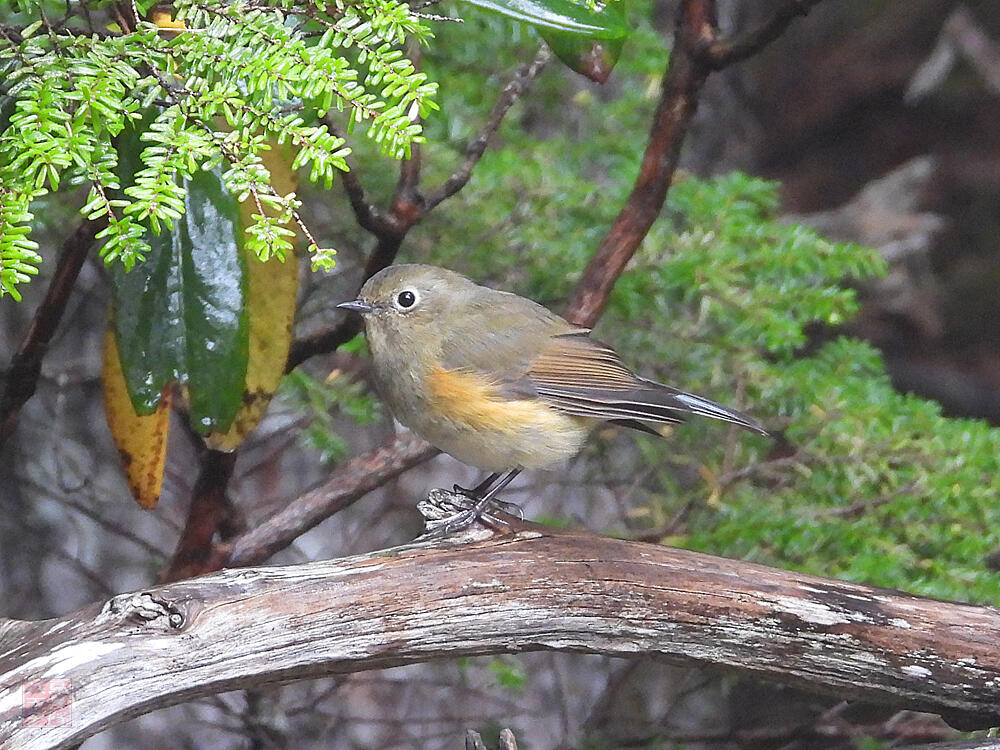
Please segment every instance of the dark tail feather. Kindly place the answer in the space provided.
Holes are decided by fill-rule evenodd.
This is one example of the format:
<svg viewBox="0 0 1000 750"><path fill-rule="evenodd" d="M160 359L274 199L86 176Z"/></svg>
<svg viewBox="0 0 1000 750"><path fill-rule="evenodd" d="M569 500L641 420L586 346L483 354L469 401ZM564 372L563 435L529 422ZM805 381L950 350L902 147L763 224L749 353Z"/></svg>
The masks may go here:
<svg viewBox="0 0 1000 750"><path fill-rule="evenodd" d="M662 437L660 432L650 427L646 424L640 421L632 419L610 419L607 423L622 427L632 429L660 437Z"/></svg>
<svg viewBox="0 0 1000 750"><path fill-rule="evenodd" d="M771 435L769 431L757 420L739 411L729 408L705 398L660 384L650 383L658 388L663 390L668 394L668 398L676 400L682 410L693 414L736 424L746 429L765 436Z"/></svg>
<svg viewBox="0 0 1000 750"><path fill-rule="evenodd" d="M642 381L642 387L618 390L606 389L536 387L538 395L554 406L569 413L621 423L647 421L661 423L677 423L685 421L683 415L692 414L736 424L750 431L766 436L771 434L759 421L745 414L699 396L651 381ZM635 428L634 424L623 425Z"/></svg>

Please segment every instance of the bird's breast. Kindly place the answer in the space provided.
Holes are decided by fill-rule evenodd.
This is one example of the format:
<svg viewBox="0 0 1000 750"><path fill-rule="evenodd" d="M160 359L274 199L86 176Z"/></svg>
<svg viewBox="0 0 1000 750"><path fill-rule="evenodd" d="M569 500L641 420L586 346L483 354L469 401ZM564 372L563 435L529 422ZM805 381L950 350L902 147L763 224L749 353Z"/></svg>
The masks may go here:
<svg viewBox="0 0 1000 750"><path fill-rule="evenodd" d="M491 471L501 471L513 468L534 468L546 466L567 458L578 452L591 427L591 421L562 413L536 399L511 399L502 395L499 385L483 375L467 371L433 367L424 376L424 403L411 402L397 412L397 417L425 439L463 462Z"/></svg>

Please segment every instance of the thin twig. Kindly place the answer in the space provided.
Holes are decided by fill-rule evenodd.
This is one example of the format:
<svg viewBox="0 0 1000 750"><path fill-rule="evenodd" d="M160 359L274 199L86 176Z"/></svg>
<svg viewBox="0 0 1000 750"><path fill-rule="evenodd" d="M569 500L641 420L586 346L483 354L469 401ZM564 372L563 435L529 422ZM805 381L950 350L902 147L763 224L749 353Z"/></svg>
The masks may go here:
<svg viewBox="0 0 1000 750"><path fill-rule="evenodd" d="M805 516L813 519L826 518L837 518L852 519L860 517L869 511L892 502L900 496L914 492L920 485L919 480L907 483L892 491L868 500L858 501L846 506L816 509Z"/></svg>
<svg viewBox="0 0 1000 750"><path fill-rule="evenodd" d="M374 234L378 235L387 231L388 227L387 221L378 208L367 199L366 193L355 170L352 166L349 170L340 172L342 185L350 203L357 222L362 228ZM323 115L322 122L332 134L340 138L347 138L339 126L329 115Z"/></svg>
<svg viewBox="0 0 1000 750"><path fill-rule="evenodd" d="M428 460L440 452L411 433L399 438L390 445L355 457L338 468L324 485L305 494L294 500L262 524L226 543L218 545L211 559L200 573L227 567L248 566L262 562L289 545L299 536L332 515L349 506L369 492L385 484L409 469Z"/></svg>
<svg viewBox="0 0 1000 750"><path fill-rule="evenodd" d="M727 39L716 39L705 51L706 58L713 69L717 70L746 59L756 54L780 36L795 18L806 15L822 0L788 0L785 5L779 8L767 21L757 28L738 36Z"/></svg>
<svg viewBox="0 0 1000 750"><path fill-rule="evenodd" d="M45 295L26 334L12 360L8 371L7 380L0 402L0 447L15 428L21 408L35 392L43 359L64 312L70 295L87 254L98 233L106 225L103 220L90 221L86 220L80 223L75 230L63 243L58 263Z"/></svg>
<svg viewBox="0 0 1000 750"><path fill-rule="evenodd" d="M492 136L496 133L507 113L513 105L525 92L532 82L546 66L552 56L548 45L542 45L532 62L523 65L519 68L514 77L503 89L489 116L485 125L473 141L467 147L465 159L456 171L433 193L426 200L426 210L430 210L462 189L468 182L474 168L484 153Z"/></svg>

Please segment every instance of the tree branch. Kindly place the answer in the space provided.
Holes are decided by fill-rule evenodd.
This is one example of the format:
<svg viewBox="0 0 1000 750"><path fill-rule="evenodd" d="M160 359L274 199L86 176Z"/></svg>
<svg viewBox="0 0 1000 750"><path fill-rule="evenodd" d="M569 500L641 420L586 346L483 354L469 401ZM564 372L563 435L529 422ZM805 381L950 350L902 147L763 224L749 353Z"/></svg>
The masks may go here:
<svg viewBox="0 0 1000 750"><path fill-rule="evenodd" d="M566 316L572 323L591 328L601 315L616 281L648 232L661 210L678 161L683 140L697 107L699 92L712 69L704 62L702 50L715 39L715 0L684 0L679 8L673 48L661 88L661 93L636 183L608 233L581 276L568 305Z"/></svg>
<svg viewBox="0 0 1000 750"><path fill-rule="evenodd" d="M340 172L341 181L359 226L373 234L377 235L388 231L389 224L378 208L367 199L366 193L354 168ZM329 115L325 115L320 119L333 135L344 138L344 134Z"/></svg>
<svg viewBox="0 0 1000 750"><path fill-rule="evenodd" d="M299 536L332 515L349 506L368 493L397 477L407 470L437 455L439 451L413 434L407 433L388 446L357 456L336 469L325 484L295 499L268 520L228 542L219 545L201 573L218 570L224 567L239 567L259 564L290 544Z"/></svg>
<svg viewBox="0 0 1000 750"><path fill-rule="evenodd" d="M939 601L675 549L511 522L513 533L496 535L476 528L477 543L461 544L452 537L344 559L296 566L229 571L118 597L65 617L34 623L0 621L0 749L32 750L68 747L123 719L200 696L267 683L376 669L443 658L543 650L572 651L616 656L653 655L675 662L714 666L848 698L941 713L971 729L1000 722L1000 609ZM68 700L73 721L51 721ZM452 502L456 496L437 492L428 502Z"/></svg>
<svg viewBox="0 0 1000 750"><path fill-rule="evenodd" d="M544 43L531 63L524 64L518 70L514 77L504 88L491 111L486 123L477 136L468 146L464 160L458 168L426 201L426 211L431 210L443 201L459 192L468 182L474 168L485 152L491 138L497 131L507 113L516 101L520 99L531 83L537 77L547 64L551 57L551 50Z"/></svg>
<svg viewBox="0 0 1000 750"><path fill-rule="evenodd" d="M705 57L713 69L718 70L755 55L781 35L795 18L807 15L820 0L788 0L785 4L773 13L771 18L756 29L728 39L717 39L705 49Z"/></svg>
<svg viewBox="0 0 1000 750"><path fill-rule="evenodd" d="M213 550L213 540L223 521L228 506L227 489L237 457L237 453L206 449L201 458L199 475L194 486L186 523L170 563L162 575L163 582L177 581L203 573Z"/></svg>
<svg viewBox="0 0 1000 750"><path fill-rule="evenodd" d="M633 189L608 233L581 276L567 307L566 316L572 323L591 328L600 317L615 283L647 234L662 208L678 162L684 138L697 108L701 89L710 73L751 56L778 37L795 17L804 14L820 0L790 0L759 28L744 35L727 40L718 38L715 0L683 0L679 8L673 47L639 174Z"/></svg>
<svg viewBox="0 0 1000 750"><path fill-rule="evenodd" d="M14 430L21 407L31 398L35 391L43 359L64 312L77 277L97 234L105 225L105 220L85 221L80 223L72 234L63 242L58 262L45 295L26 334L13 358L7 374L6 384L0 402L0 447Z"/></svg>

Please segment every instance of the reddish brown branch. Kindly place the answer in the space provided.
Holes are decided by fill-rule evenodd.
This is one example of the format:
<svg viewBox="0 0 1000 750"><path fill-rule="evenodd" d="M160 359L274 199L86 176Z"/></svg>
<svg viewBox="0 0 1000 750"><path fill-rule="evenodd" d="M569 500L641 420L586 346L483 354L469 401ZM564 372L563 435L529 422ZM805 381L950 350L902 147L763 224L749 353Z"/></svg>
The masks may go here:
<svg viewBox="0 0 1000 750"><path fill-rule="evenodd" d="M743 34L729 39L716 39L705 51L705 55L712 68L717 70L746 59L756 54L780 36L795 18L806 15L822 0L790 0L773 13L775 14L759 27Z"/></svg>
<svg viewBox="0 0 1000 750"><path fill-rule="evenodd" d="M161 577L164 582L177 581L215 569L206 567L213 549L214 538L224 518L228 504L227 489L233 470L237 453L207 449L202 456L200 472L192 493L192 500L185 526L170 564Z"/></svg>
<svg viewBox="0 0 1000 750"><path fill-rule="evenodd" d="M248 566L262 562L291 543L299 536L332 515L349 506L369 492L385 484L409 469L437 455L439 451L411 433L397 439L390 445L356 457L339 467L324 485L299 497L262 524L230 541L217 547L211 559L200 573L225 567Z"/></svg>
<svg viewBox="0 0 1000 750"><path fill-rule="evenodd" d="M677 165L683 140L697 107L699 92L711 70L703 60L702 50L715 39L715 0L685 0L679 10L674 44L638 177L632 191L609 232L583 272L567 308L567 318L578 325L592 327L600 317L616 281L648 232L663 206L669 185Z"/></svg>
<svg viewBox="0 0 1000 750"><path fill-rule="evenodd" d="M106 224L103 220L81 222L70 236L63 242L58 263L45 295L26 334L13 358L7 374L7 380L0 402L0 446L14 430L21 407L30 399L36 389L43 359L64 312L71 293L88 252L98 233Z"/></svg>
<svg viewBox="0 0 1000 750"><path fill-rule="evenodd" d="M566 317L578 325L592 327L601 315L614 285L662 209L679 157L684 138L696 110L701 88L710 73L754 54L780 35L794 17L805 13L820 0L791 0L760 28L730 40L718 39L715 0L684 0L679 8L673 48L669 65L665 75L646 150L635 185L609 232L584 271L568 304Z"/></svg>
<svg viewBox="0 0 1000 750"><path fill-rule="evenodd" d="M400 174L394 194L390 214L394 221L393 228L397 234L403 235L426 215L427 211L423 198L419 191L419 184L421 169L421 152L419 144L412 144L410 157L400 161Z"/></svg>

